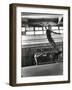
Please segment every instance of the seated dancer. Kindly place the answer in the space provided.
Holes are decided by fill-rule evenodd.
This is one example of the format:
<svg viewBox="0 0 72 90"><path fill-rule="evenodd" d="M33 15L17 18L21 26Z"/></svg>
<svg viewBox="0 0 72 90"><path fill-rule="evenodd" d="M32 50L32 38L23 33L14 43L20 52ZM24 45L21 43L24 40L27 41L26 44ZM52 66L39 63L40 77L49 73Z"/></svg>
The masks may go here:
<svg viewBox="0 0 72 90"><path fill-rule="evenodd" d="M47 38L51 45L57 50L58 54L62 53L61 52L60 50L59 52L59 50L56 45L56 44L53 39L51 35L51 33L57 34L61 34L62 33L53 32L51 29L51 25L48 25L48 30L46 26L45 25L46 31Z"/></svg>

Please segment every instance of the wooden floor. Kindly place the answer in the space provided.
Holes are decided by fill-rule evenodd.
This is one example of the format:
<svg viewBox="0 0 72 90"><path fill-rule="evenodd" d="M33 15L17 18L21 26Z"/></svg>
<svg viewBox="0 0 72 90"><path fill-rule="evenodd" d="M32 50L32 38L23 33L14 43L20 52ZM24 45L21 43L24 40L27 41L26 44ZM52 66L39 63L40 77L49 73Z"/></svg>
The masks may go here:
<svg viewBox="0 0 72 90"><path fill-rule="evenodd" d="M21 72L21 77L25 77L38 76L45 76L58 75L62 75L63 73L63 62L58 62L60 63L55 63L42 65L32 66L26 67L22 67Z"/></svg>

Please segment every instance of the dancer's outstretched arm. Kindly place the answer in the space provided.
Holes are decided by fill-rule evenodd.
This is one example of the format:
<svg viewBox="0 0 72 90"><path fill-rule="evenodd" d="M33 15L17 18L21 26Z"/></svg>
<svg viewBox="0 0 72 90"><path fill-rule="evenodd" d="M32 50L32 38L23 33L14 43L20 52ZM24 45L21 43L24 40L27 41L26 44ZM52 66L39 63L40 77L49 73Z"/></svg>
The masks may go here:
<svg viewBox="0 0 72 90"><path fill-rule="evenodd" d="M60 33L54 32L51 30L52 33L57 34L62 34Z"/></svg>

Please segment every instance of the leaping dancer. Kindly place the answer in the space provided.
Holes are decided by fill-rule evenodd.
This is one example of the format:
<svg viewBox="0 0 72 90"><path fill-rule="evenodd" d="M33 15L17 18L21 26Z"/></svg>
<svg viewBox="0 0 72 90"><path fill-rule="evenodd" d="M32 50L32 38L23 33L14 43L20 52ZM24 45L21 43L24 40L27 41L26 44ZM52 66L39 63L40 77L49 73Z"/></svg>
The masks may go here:
<svg viewBox="0 0 72 90"><path fill-rule="evenodd" d="M56 45L56 44L53 39L51 35L51 33L57 34L61 34L62 33L53 32L51 29L51 25L48 25L48 30L46 26L45 25L46 31L47 38L51 45L59 52L59 50Z"/></svg>
<svg viewBox="0 0 72 90"><path fill-rule="evenodd" d="M56 49L57 53L56 52L57 58L58 56L62 51L61 52L58 48L51 35L51 33L57 34L61 34L62 33L53 32L51 29L51 25L48 25L48 30L46 26L45 25L46 31L47 38L50 44Z"/></svg>

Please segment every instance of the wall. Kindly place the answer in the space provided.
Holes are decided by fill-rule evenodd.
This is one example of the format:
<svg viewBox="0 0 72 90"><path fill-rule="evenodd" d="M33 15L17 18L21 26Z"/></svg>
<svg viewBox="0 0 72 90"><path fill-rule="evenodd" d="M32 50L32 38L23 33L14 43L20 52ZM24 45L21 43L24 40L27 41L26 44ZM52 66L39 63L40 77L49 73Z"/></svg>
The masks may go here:
<svg viewBox="0 0 72 90"><path fill-rule="evenodd" d="M53 5L57 5L57 6L59 5L64 6L62 5L67 6L71 6L71 11L72 11L72 0L0 0L0 90L45 90L43 89L48 90L72 90L72 82L70 84L65 84L51 85L34 86L22 87L12 87L8 85L9 75L9 4L12 3L27 3L42 4ZM71 12L71 16L72 16L72 12ZM71 74L72 76L72 72L71 70ZM72 80L72 79L71 77L71 82ZM72 22L72 17L71 19ZM72 30L72 25L71 28ZM72 62L71 63L72 65ZM71 67L72 69L72 66Z"/></svg>

